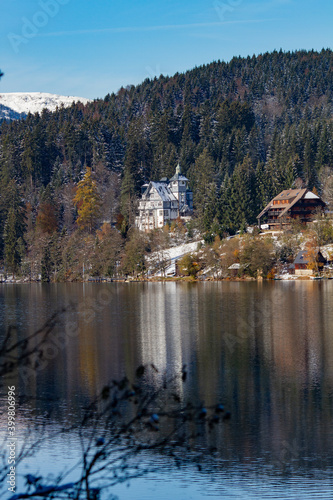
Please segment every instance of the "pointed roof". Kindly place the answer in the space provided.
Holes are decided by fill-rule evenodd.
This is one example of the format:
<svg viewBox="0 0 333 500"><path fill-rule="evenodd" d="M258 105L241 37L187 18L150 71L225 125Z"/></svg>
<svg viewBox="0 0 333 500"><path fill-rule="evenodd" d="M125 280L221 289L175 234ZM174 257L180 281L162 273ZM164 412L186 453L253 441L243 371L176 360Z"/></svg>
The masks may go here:
<svg viewBox="0 0 333 500"><path fill-rule="evenodd" d="M171 181L186 180L186 181L188 180L185 176L181 174L181 168L179 162L178 163L176 169L175 175L169 180Z"/></svg>

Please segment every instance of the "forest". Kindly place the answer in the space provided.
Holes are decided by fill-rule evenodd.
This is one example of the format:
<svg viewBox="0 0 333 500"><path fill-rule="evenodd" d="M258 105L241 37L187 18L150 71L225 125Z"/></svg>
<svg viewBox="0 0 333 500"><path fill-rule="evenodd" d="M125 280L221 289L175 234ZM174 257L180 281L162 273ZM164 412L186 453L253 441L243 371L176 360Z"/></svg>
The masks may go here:
<svg viewBox="0 0 333 500"><path fill-rule="evenodd" d="M256 216L272 197L284 189L300 184L318 192L329 202L332 190L333 146L333 51L324 48L321 52L309 51L288 52L276 51L246 58L236 57L229 62L217 61L173 76L148 79L138 86L129 86L86 105L79 103L52 113L47 110L17 121L3 121L0 127L0 258L8 272L29 276L41 274L43 279L75 279L82 274L82 265L87 261L94 275L113 275L117 266L131 273L131 259L138 267L140 259L135 253L133 219L141 185L151 180L172 176L178 161L189 180L194 194L195 215L191 225L205 235L224 237L256 222ZM153 250L153 236L142 244L146 251ZM129 258L129 249L135 254Z"/></svg>

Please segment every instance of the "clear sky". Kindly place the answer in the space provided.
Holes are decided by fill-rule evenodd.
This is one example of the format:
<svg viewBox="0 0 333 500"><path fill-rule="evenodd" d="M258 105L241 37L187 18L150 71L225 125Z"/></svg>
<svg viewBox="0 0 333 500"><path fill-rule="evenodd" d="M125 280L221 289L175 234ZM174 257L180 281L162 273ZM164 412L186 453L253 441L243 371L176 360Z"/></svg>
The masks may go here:
<svg viewBox="0 0 333 500"><path fill-rule="evenodd" d="M274 50L320 49L333 47L333 0L140 0L2 0L0 31L0 68L6 74L0 83L0 92L29 92L38 91L92 98L101 97L126 85L140 83L146 78L152 78L161 74L171 75L218 59L228 61L234 56L246 56Z"/></svg>

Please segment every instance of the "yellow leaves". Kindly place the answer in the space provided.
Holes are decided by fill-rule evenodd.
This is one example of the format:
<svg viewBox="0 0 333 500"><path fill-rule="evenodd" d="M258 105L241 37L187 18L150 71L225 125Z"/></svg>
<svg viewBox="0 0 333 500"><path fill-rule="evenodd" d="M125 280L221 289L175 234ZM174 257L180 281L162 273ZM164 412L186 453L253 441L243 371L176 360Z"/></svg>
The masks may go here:
<svg viewBox="0 0 333 500"><path fill-rule="evenodd" d="M80 228L89 230L91 232L100 215L101 207L101 200L96 182L93 179L91 169L87 167L86 173L83 179L78 184L76 190L76 194L73 201L78 211L78 216L77 223Z"/></svg>
<svg viewBox="0 0 333 500"><path fill-rule="evenodd" d="M239 248L237 248L232 252L234 259L235 257L235 261L239 262L240 251Z"/></svg>
<svg viewBox="0 0 333 500"><path fill-rule="evenodd" d="M201 267L199 262L196 262L195 259L194 255L186 254L184 256L179 259L177 263L178 267L179 273L186 276L191 276L195 278Z"/></svg>
<svg viewBox="0 0 333 500"><path fill-rule="evenodd" d="M266 278L271 280L274 279L274 278L276 274L276 271L273 267L267 274Z"/></svg>
<svg viewBox="0 0 333 500"><path fill-rule="evenodd" d="M306 253L305 255L308 260L307 267L307 269L314 271L319 269L318 255L318 251L317 242L315 237L310 238L305 245Z"/></svg>

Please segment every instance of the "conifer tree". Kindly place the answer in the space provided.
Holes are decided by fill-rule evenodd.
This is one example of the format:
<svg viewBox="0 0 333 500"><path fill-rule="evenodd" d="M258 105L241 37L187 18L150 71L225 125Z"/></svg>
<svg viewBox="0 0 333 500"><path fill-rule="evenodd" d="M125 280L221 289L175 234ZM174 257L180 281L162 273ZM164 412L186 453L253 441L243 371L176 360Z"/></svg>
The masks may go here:
<svg viewBox="0 0 333 500"><path fill-rule="evenodd" d="M264 163L259 162L256 169L255 173L256 191L256 203L257 207L256 207L258 214L267 204L269 200L268 197L266 182L266 176L264 167Z"/></svg>
<svg viewBox="0 0 333 500"><path fill-rule="evenodd" d="M52 270L52 262L49 245L46 245L43 252L43 256L41 262L41 281L44 282L49 282Z"/></svg>
<svg viewBox="0 0 333 500"><path fill-rule="evenodd" d="M189 174L194 194L194 206L197 218L202 229L209 230L210 223L212 222L216 214L216 210L215 206L217 189L215 181L214 167L214 163L206 148L198 157L193 167L190 169Z"/></svg>
<svg viewBox="0 0 333 500"><path fill-rule="evenodd" d="M92 232L92 231L96 224L100 215L101 204L101 200L95 180L93 180L91 168L87 167L86 172L82 180L78 183L75 196L73 200L78 212L77 223L80 229Z"/></svg>
<svg viewBox="0 0 333 500"><path fill-rule="evenodd" d="M129 142L125 156L122 182L121 187L121 212L125 219L127 224L132 223L135 201L140 189L140 185L149 180L149 172L145 165L147 160L144 151L142 133L139 129L139 124L135 123L129 130Z"/></svg>
<svg viewBox="0 0 333 500"><path fill-rule="evenodd" d="M42 188L50 183L54 190L54 199L59 201L59 219L69 231L73 230L73 197L72 188L81 178L82 166L87 164L93 167L96 174L100 164L122 179L121 210L125 217L124 234L134 213L135 200L143 183L173 175L174 164L180 160L186 175L206 148L214 166L214 183L219 189L223 179L232 178L235 171L248 155L253 165L261 165L256 174L255 206L257 214L269 200L299 176L311 190L315 186L322 192L319 180L323 169L333 167L333 128L331 116L332 91L331 74L327 69L333 66L333 51L325 50L315 54L304 51L292 53L275 52L252 58L235 58L229 63L216 62L172 77L162 77L125 89L84 106L78 103L68 108L60 108L54 114L46 111L18 121L2 122L0 128L0 256L3 256L3 232L9 209L7 189L10 180L15 178L32 210L31 222L35 222L36 206L40 207L38 218L52 219L50 207L43 207ZM231 206L224 183L221 193L222 214L218 218L232 223L237 231L234 214L241 211L242 200L235 197ZM205 213L205 226L213 215L214 209ZM106 182L99 177L99 186L106 188ZM120 195L117 191L115 207L117 208ZM236 178L231 182L232 189L236 189Z"/></svg>
<svg viewBox="0 0 333 500"><path fill-rule="evenodd" d="M15 181L11 181L7 187L6 197L9 208L8 210L4 227L4 258L7 269L14 274L19 270L19 267L25 251L24 234L26 226L24 205L20 197L19 191Z"/></svg>
<svg viewBox="0 0 333 500"><path fill-rule="evenodd" d="M36 225L40 228L42 232L50 234L54 233L57 229L58 225L57 216L57 210L55 204L54 198L50 189L50 185L48 185L45 190L41 198L41 202L38 208L38 213L36 221Z"/></svg>
<svg viewBox="0 0 333 500"><path fill-rule="evenodd" d="M23 229L21 226L19 218L14 208L10 208L8 214L5 225L4 232L4 255L6 267L14 275L18 272L21 261L24 255L24 251L25 247L23 237Z"/></svg>
<svg viewBox="0 0 333 500"><path fill-rule="evenodd" d="M231 179L228 202L231 222L234 230L241 228L245 228L247 224L255 222L256 215L255 210L255 179L253 167L250 158L247 156L242 163L237 166Z"/></svg>
<svg viewBox="0 0 333 500"><path fill-rule="evenodd" d="M136 194L135 177L133 173L132 169L130 165L125 166L124 175L122 182L121 189L121 213L125 220L127 227L129 223L132 222L132 215L136 198Z"/></svg>

